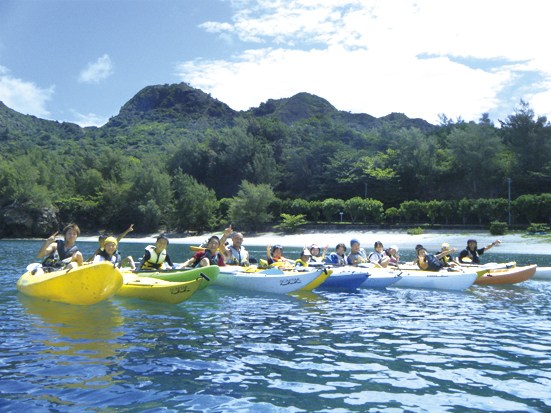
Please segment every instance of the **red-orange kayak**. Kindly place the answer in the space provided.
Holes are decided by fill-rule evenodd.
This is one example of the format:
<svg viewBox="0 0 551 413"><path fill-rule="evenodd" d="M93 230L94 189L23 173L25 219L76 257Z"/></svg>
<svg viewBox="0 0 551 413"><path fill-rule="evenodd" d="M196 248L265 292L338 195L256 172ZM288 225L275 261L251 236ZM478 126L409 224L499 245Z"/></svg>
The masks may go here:
<svg viewBox="0 0 551 413"><path fill-rule="evenodd" d="M532 265L526 266L505 269L491 270L475 280L474 284L485 285L491 285L516 284L528 280L535 274L537 265Z"/></svg>

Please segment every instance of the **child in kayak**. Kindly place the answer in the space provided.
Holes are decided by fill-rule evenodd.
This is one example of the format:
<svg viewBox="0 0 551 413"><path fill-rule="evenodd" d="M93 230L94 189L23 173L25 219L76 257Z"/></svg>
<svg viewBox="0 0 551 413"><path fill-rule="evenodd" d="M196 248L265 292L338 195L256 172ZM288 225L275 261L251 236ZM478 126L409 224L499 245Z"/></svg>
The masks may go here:
<svg viewBox="0 0 551 413"><path fill-rule="evenodd" d="M104 234L100 234L98 238L98 240L99 248L95 251L93 255L88 258L85 262L92 262L95 256L99 254L102 250L104 247L105 241L108 237L108 236ZM116 238L117 244L121 241L121 239L125 237L129 232L133 231L133 224L131 224L129 228L124 232Z"/></svg>
<svg viewBox="0 0 551 413"><path fill-rule="evenodd" d="M121 256L117 249L118 245L118 241L113 237L106 237L103 247L98 254L93 257L93 263L97 263L106 261L114 264L118 268L122 268L126 263L130 264L131 269L135 271L136 267L133 258L129 256L122 260Z"/></svg>
<svg viewBox="0 0 551 413"><path fill-rule="evenodd" d="M440 259L444 256L456 251L455 247L454 249L446 251L436 255L432 254L428 254L425 248L422 247L417 250L418 258L417 264L420 269L427 271L434 271L436 272L443 268L444 266Z"/></svg>
<svg viewBox="0 0 551 413"><path fill-rule="evenodd" d="M324 248L322 255L320 257L320 251L321 251L320 247L316 244L312 244L309 249L309 251L311 255L309 259L310 262L314 262L321 263L325 260L326 253L328 249L329 246L327 244Z"/></svg>
<svg viewBox="0 0 551 413"><path fill-rule="evenodd" d="M397 266L400 257L398 254L398 250L399 250L398 246L394 245L391 246L391 247L384 251L389 258L389 265L393 266Z"/></svg>
<svg viewBox="0 0 551 413"><path fill-rule="evenodd" d="M351 251L348 256L348 264L353 265L357 265L361 263L367 263L367 257L364 249L360 247L360 244L358 240L354 238L350 242L351 247Z"/></svg>
<svg viewBox="0 0 551 413"><path fill-rule="evenodd" d="M340 265L348 265L348 260L346 255L346 251L347 249L345 244L343 243L339 243L336 247L336 252L331 253L329 257L326 262L329 264Z"/></svg>
<svg viewBox="0 0 551 413"><path fill-rule="evenodd" d="M170 258L166 250L169 243L168 238L163 233L157 237L155 245L150 245L145 248L145 252L138 266L138 269L151 270L157 269L161 269L165 261L170 267L174 269L175 267Z"/></svg>
<svg viewBox="0 0 551 413"><path fill-rule="evenodd" d="M222 266L226 266L224 261L224 257L219 250L220 244L220 239L216 236L212 236L208 239L206 249L203 251L197 251L194 256L185 262L181 267L182 268L190 266L199 267L205 267L213 265Z"/></svg>
<svg viewBox="0 0 551 413"><path fill-rule="evenodd" d="M384 246L380 241L376 241L374 245L375 251L369 254L368 261L376 265L377 267L386 268L390 262L390 258L384 250Z"/></svg>
<svg viewBox="0 0 551 413"><path fill-rule="evenodd" d="M309 267L308 263L312 256L309 250L305 248L301 251L300 257L299 259L295 261L295 267Z"/></svg>
<svg viewBox="0 0 551 413"><path fill-rule="evenodd" d="M445 267L451 267L449 266L459 265L459 263L453 259L452 255L447 254L439 258ZM450 247L448 243L443 243L441 246L441 250L435 254L437 255L441 253L446 252L450 249Z"/></svg>
<svg viewBox="0 0 551 413"><path fill-rule="evenodd" d="M287 264L292 264L292 260L290 260L282 256L282 245L275 245L272 247L269 245L267 245L267 262L268 266L281 265L285 266Z"/></svg>

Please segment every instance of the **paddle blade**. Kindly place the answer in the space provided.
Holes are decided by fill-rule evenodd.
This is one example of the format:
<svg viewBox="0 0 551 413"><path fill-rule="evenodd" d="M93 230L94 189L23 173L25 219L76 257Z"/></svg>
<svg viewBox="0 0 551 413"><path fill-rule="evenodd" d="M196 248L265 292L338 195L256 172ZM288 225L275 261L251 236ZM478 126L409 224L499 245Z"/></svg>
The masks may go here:
<svg viewBox="0 0 551 413"><path fill-rule="evenodd" d="M41 263L30 263L26 268L27 271L32 271L40 267L41 267Z"/></svg>

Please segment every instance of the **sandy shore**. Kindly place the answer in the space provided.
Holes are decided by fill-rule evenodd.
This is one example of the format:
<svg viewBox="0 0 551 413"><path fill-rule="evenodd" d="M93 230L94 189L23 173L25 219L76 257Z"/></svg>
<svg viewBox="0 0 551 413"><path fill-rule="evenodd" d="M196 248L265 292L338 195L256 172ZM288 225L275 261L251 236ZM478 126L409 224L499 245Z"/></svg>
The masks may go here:
<svg viewBox="0 0 551 413"><path fill-rule="evenodd" d="M372 249L374 241L381 241L386 248L396 244L401 250L413 250L417 244L421 244L431 251L439 250L443 242L449 243L451 248L464 249L468 239L476 239L480 247L488 245L497 239L501 240L501 244L492 248L492 252L542 254L551 255L551 237L545 236L529 236L525 234L509 234L497 237L486 232L460 233L427 232L420 235L409 235L405 232L397 231L388 232L376 231L366 231L362 232L306 232L299 234L262 233L251 235L245 234L244 246L261 246L279 244L284 246L295 247L308 246L314 243L323 246L328 244L331 252L337 244L342 242L348 247L352 238L357 238L365 249ZM172 244L186 244L199 245L211 235L222 236L221 231L194 237L179 238L175 235L169 237ZM123 242L154 243L155 235L140 237L136 237L129 234ZM97 237L82 236L78 240L85 241L97 241Z"/></svg>

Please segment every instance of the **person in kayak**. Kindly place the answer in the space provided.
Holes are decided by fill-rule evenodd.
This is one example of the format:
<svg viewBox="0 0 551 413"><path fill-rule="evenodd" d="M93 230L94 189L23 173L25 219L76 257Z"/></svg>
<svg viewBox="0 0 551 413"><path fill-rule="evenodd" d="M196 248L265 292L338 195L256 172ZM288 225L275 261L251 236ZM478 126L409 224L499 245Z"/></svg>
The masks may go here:
<svg viewBox="0 0 551 413"><path fill-rule="evenodd" d="M321 263L325 261L326 253L329 247L328 245L325 246L321 255L320 257L321 248L316 244L312 244L309 249L310 254L309 261L312 262L317 263Z"/></svg>
<svg viewBox="0 0 551 413"><path fill-rule="evenodd" d="M395 245L392 245L391 247L384 251L389 258L389 265L393 266L397 266L398 264L399 258L400 258L398 254L399 247Z"/></svg>
<svg viewBox="0 0 551 413"><path fill-rule="evenodd" d="M346 254L347 246L343 243L339 243L336 247L336 252L331 253L328 258L326 262L329 264L340 265L346 265L348 264L348 260Z"/></svg>
<svg viewBox="0 0 551 413"><path fill-rule="evenodd" d="M295 267L309 267L308 263L312 255L308 249L304 248L301 252L300 257L299 259L295 261Z"/></svg>
<svg viewBox="0 0 551 413"><path fill-rule="evenodd" d="M420 244L418 244L415 246L416 256L412 262L410 263L413 265L414 265L418 264L419 260L419 251L421 248L425 248Z"/></svg>
<svg viewBox="0 0 551 413"><path fill-rule="evenodd" d="M87 258L85 262L92 262L95 256L99 254L102 250L104 247L105 241L108 237L108 236L104 234L100 234L98 238L98 240L99 248L95 251L93 255L88 258ZM121 239L125 237L129 232L133 231L133 224L131 224L129 228L116 239L117 243L121 241Z"/></svg>
<svg viewBox="0 0 551 413"><path fill-rule="evenodd" d="M135 270L136 268L133 258L130 255L123 260L118 250L118 240L113 237L107 237L104 242L104 246L97 255L95 255L92 262L97 263L106 261L114 264L118 268L124 267L128 263L132 269L130 270Z"/></svg>
<svg viewBox="0 0 551 413"><path fill-rule="evenodd" d="M467 242L467 247L459 253L457 258L460 263L467 263L480 264L480 255L494 246L501 243L501 241L497 240L483 248L477 249L477 241L473 239L469 239Z"/></svg>
<svg viewBox="0 0 551 413"><path fill-rule="evenodd" d="M247 250L242 246L244 238L242 233L234 232L231 238L233 244L227 247L225 244L228 237L232 232L232 227L230 224L229 228L225 229L224 234L220 242L219 249L223 256L226 264L231 265L250 266L249 254Z"/></svg>
<svg viewBox="0 0 551 413"><path fill-rule="evenodd" d="M181 268L192 266L197 267L205 267L213 265L225 266L224 257L219 250L220 244L220 239L216 236L211 236L208 240L206 249L203 251L198 251L188 260L182 264Z"/></svg>
<svg viewBox="0 0 551 413"><path fill-rule="evenodd" d="M451 255L448 254L441 257L440 260L446 268L447 267L454 266L460 264L456 261L455 261ZM441 253L446 252L450 249L450 247L448 243L443 243L441 246L441 250L434 255L436 255Z"/></svg>
<svg viewBox="0 0 551 413"><path fill-rule="evenodd" d="M288 263L292 263L292 261L282 256L282 251L283 249L281 245L275 245L273 246L267 245L267 262L268 266L277 265L283 265Z"/></svg>
<svg viewBox="0 0 551 413"><path fill-rule="evenodd" d="M152 270L161 269L165 261L173 270L175 267L168 254L166 250L169 243L169 241L165 234L161 234L157 237L155 245L150 245L146 247L144 255L140 261L138 265L138 269L148 270Z"/></svg>
<svg viewBox="0 0 551 413"><path fill-rule="evenodd" d="M38 258L42 258L46 257L42 264L42 268L37 268L35 273L41 272L49 272L59 270L65 268L70 268L83 265L83 256L74 243L80 234L80 228L75 224L68 224L63 230L64 240L56 240L57 232L48 238L41 247L38 254Z"/></svg>
<svg viewBox="0 0 551 413"><path fill-rule="evenodd" d="M364 249L360 247L360 244L358 240L354 238L350 242L351 247L351 251L348 256L348 264L353 265L357 265L361 263L367 263L367 257Z"/></svg>
<svg viewBox="0 0 551 413"><path fill-rule="evenodd" d="M445 266L439 259L444 256L456 251L456 249L448 250L444 252L440 253L436 255L432 254L428 254L427 250L422 247L417 250L418 260L417 264L421 270L429 271L433 271L437 272Z"/></svg>
<svg viewBox="0 0 551 413"><path fill-rule="evenodd" d="M381 268L385 268L389 265L390 261L390 257L385 253L383 243L377 240L374 245L374 251L369 254L368 260L372 263Z"/></svg>

